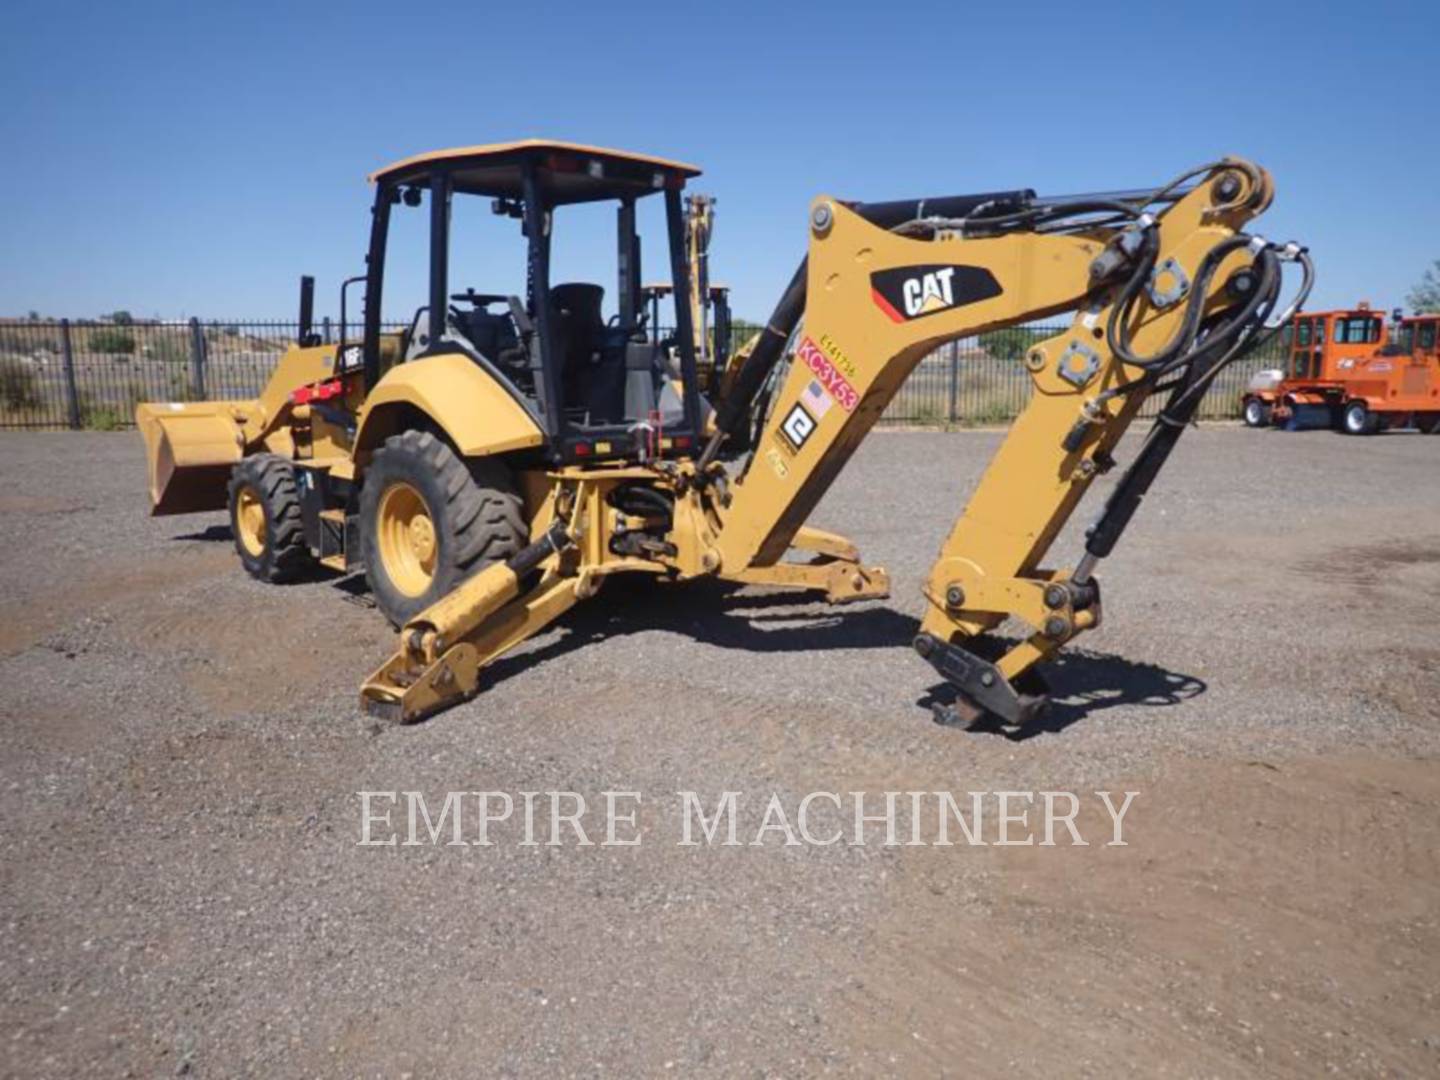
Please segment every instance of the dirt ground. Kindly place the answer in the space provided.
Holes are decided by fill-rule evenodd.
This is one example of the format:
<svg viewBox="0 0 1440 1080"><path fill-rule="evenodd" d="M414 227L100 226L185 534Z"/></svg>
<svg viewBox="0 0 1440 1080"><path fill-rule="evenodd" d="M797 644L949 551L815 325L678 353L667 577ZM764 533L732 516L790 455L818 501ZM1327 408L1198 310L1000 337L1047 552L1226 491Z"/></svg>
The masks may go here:
<svg viewBox="0 0 1440 1080"><path fill-rule="evenodd" d="M0 680L0 801L9 852L0 867L0 1061L8 1076L862 1075L1425 1076L1440 1069L1440 439L1402 433L1365 439L1213 427L1190 433L1103 573L1106 623L1052 670L1057 704L1040 728L1021 737L935 726L926 707L938 680L910 649L922 575L999 434L876 433L816 512L814 523L849 534L894 576L893 599L835 611L788 596L698 586L603 595L497 667L478 699L412 728L383 728L357 713L357 686L394 644L358 582L333 578L264 587L239 570L223 515L147 519L140 440L133 435L0 434ZM806 792L871 792L873 814L887 792L1076 791L1082 846L893 846L873 829L865 845L750 844L772 793L792 812ZM507 825L492 846L360 846L361 791L422 791L436 808L447 791L551 792L639 791L638 846L523 845ZM680 792L739 792L741 846L683 846ZM1136 791L1119 848L1097 791ZM1073 562L1084 507L1055 560Z"/></svg>

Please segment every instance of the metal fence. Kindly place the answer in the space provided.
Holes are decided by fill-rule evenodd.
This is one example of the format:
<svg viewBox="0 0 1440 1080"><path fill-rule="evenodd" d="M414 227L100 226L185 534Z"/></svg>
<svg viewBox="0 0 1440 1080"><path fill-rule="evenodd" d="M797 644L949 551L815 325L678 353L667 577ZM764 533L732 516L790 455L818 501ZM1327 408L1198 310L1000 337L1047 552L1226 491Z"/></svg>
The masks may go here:
<svg viewBox="0 0 1440 1080"><path fill-rule="evenodd" d="M282 353L297 338L295 321L208 321L115 323L77 320L0 320L0 428L25 429L85 428L111 430L133 426L134 405L144 401L186 401L254 397L260 392ZM1022 361L1028 344L1064 332L1061 326L1008 330L950 343L922 361L887 408L882 423L961 426L1007 422L1018 414L1030 397L1032 383ZM1239 394L1255 369L1276 366L1280 354L1272 350L1237 363L1217 378L1199 412L1203 419L1237 416ZM339 339L338 329L327 319L319 326L327 341ZM1141 415L1152 414L1161 402L1152 400Z"/></svg>

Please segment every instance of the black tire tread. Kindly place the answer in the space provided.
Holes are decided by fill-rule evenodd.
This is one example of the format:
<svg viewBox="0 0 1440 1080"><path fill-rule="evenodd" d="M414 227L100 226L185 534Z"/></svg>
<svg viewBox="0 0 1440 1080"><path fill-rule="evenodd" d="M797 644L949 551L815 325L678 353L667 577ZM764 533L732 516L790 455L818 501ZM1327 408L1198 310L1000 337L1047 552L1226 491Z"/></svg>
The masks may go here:
<svg viewBox="0 0 1440 1080"><path fill-rule="evenodd" d="M232 514L237 494L241 486L252 486L259 494L266 513L267 550L259 559L252 558L241 547L238 535L236 543L247 572L258 579L277 584L295 580L311 566L313 557L305 540L293 461L272 453L262 453L245 457L233 470L229 484L229 503Z"/></svg>
<svg viewBox="0 0 1440 1080"><path fill-rule="evenodd" d="M402 456L434 474L447 501L443 508L437 508L455 542L446 557L452 572L437 571L436 580L445 583L444 588L426 600L425 607L483 567L514 555L529 539L521 500L508 469L502 463L481 459L464 460L445 441L429 431L409 430L387 439L372 461L371 469L389 457ZM378 559L367 559L366 573L373 594L391 622L404 622L403 612L385 609L384 590L377 586Z"/></svg>

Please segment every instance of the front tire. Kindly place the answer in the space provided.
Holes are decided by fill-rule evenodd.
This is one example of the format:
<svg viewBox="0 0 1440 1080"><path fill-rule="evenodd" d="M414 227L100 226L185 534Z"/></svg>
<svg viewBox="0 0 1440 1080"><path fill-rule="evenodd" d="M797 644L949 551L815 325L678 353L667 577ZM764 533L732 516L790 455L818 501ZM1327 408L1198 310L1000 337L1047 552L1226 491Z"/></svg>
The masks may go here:
<svg viewBox="0 0 1440 1080"><path fill-rule="evenodd" d="M1342 422L1344 433L1352 435L1370 435L1375 433L1379 426L1379 416L1369 410L1365 402L1357 400L1347 404L1344 408L1342 416Z"/></svg>
<svg viewBox="0 0 1440 1080"><path fill-rule="evenodd" d="M508 469L489 459L465 462L444 442L429 432L408 431L388 439L374 457L363 481L359 506L362 549L368 583L378 606L393 625L400 626L452 590L483 567L516 554L527 541L521 501Z"/></svg>
<svg viewBox="0 0 1440 1080"><path fill-rule="evenodd" d="M1272 408L1258 398L1251 398L1246 402L1243 413L1244 422L1249 428L1262 428L1270 426Z"/></svg>
<svg viewBox="0 0 1440 1080"><path fill-rule="evenodd" d="M228 488L230 519L236 548L245 569L252 577L271 583L290 581L301 575L312 563L312 556L304 538L294 465L290 460L274 454L264 453L245 458L233 468Z"/></svg>

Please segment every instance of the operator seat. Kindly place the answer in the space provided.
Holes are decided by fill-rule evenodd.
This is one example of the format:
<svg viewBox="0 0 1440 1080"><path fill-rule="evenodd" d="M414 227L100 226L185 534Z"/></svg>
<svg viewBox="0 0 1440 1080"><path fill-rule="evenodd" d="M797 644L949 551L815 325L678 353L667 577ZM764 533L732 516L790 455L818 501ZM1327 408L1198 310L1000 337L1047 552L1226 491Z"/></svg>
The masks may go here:
<svg viewBox="0 0 1440 1080"><path fill-rule="evenodd" d="M550 289L549 296L560 365L560 380L564 409L582 411L591 422L614 422L624 418L624 373L623 358L618 364L607 344L607 332L602 311L604 288L597 284L576 282L559 284Z"/></svg>

